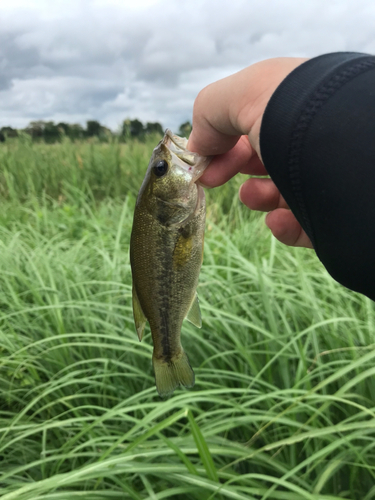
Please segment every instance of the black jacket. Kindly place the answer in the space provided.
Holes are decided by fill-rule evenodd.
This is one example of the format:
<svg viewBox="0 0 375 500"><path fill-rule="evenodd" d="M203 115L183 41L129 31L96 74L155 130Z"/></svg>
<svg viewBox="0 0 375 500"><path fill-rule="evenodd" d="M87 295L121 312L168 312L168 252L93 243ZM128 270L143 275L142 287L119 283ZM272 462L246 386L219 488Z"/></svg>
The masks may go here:
<svg viewBox="0 0 375 500"><path fill-rule="evenodd" d="M338 282L375 300L375 56L356 53L333 53L311 59L294 70L277 88L267 107L263 118L260 137L261 152L265 167L296 217L310 238L318 256L328 271Z"/></svg>

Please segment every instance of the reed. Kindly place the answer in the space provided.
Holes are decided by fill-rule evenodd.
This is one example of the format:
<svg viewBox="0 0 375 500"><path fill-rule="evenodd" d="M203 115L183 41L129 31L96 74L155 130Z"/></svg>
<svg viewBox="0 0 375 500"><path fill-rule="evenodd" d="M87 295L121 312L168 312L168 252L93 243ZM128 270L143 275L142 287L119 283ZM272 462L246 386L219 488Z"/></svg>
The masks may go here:
<svg viewBox="0 0 375 500"><path fill-rule="evenodd" d="M156 394L151 365L152 346L149 330L140 344L134 329L131 308L131 278L128 250L135 197L154 144L67 143L46 146L19 142L0 146L2 203L0 209L0 495L3 500L130 499L231 499L326 500L375 498L375 430L374 335L375 311L373 302L336 284L324 270L311 250L286 248L269 236L262 217L241 206L236 195L240 179L209 192L205 254L198 290L204 323L200 331L185 321L181 338L196 373L196 385L191 391L179 390L165 402Z"/></svg>

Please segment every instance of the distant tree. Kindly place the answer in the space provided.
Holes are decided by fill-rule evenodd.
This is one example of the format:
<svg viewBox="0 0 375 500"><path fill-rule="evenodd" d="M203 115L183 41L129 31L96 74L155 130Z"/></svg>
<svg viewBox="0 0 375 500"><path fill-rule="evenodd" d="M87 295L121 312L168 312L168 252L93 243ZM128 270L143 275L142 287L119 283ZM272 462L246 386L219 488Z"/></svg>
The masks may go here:
<svg viewBox="0 0 375 500"><path fill-rule="evenodd" d="M139 120L137 119L133 119L135 120L130 120L130 135L133 137L141 137L143 136L145 131L143 123Z"/></svg>
<svg viewBox="0 0 375 500"><path fill-rule="evenodd" d="M192 126L189 120L186 122L180 125L178 134L181 136L188 138L192 130Z"/></svg>
<svg viewBox="0 0 375 500"><path fill-rule="evenodd" d="M90 137L96 136L99 137L102 131L102 127L100 123L98 121L94 120L89 120L91 121L87 121L87 126L86 130L87 132L87 136Z"/></svg>
<svg viewBox="0 0 375 500"><path fill-rule="evenodd" d="M5 142L6 138L4 133L0 131L0 142Z"/></svg>
<svg viewBox="0 0 375 500"><path fill-rule="evenodd" d="M45 122L41 120L37 121L33 121L26 127L25 131L29 134L30 134L33 140L38 139L42 139L43 137L43 133Z"/></svg>
<svg viewBox="0 0 375 500"><path fill-rule="evenodd" d="M145 127L145 133L148 134L153 134L158 133L156 134L164 135L164 133L162 125L158 122L147 122L147 123Z"/></svg>
<svg viewBox="0 0 375 500"><path fill-rule="evenodd" d="M38 140L43 139L47 143L53 143L60 140L61 133L59 127L55 125L53 121L46 122L42 120L37 121L33 121L26 127L25 131L31 136L33 140Z"/></svg>
<svg viewBox="0 0 375 500"><path fill-rule="evenodd" d="M0 131L5 137L6 138L14 138L18 136L18 131L9 126L5 126L0 129Z"/></svg>
<svg viewBox="0 0 375 500"><path fill-rule="evenodd" d="M57 123L57 127L59 131L60 136L64 135L72 140L75 140L84 138L85 134L85 132L83 128L80 124L70 124L63 122Z"/></svg>
<svg viewBox="0 0 375 500"><path fill-rule="evenodd" d="M101 132L100 135L100 140L108 142L113 137L113 133L112 132L108 127L102 126Z"/></svg>
<svg viewBox="0 0 375 500"><path fill-rule="evenodd" d="M132 120L128 118L123 121L121 131L121 138L126 141L131 138L135 138L142 139L147 131L143 124L140 120L136 119ZM155 124L150 124L153 125Z"/></svg>
<svg viewBox="0 0 375 500"><path fill-rule="evenodd" d="M70 135L70 131L71 125L64 122L59 122L57 125L58 130L59 128L59 133L62 135L66 135L68 138Z"/></svg>
<svg viewBox="0 0 375 500"><path fill-rule="evenodd" d="M85 135L85 131L81 125L79 124L71 124L73 125L69 125L68 133L67 134L71 140L83 139Z"/></svg>
<svg viewBox="0 0 375 500"><path fill-rule="evenodd" d="M61 134L58 126L54 124L54 121L44 122L43 134L43 138L46 143L54 143L60 140Z"/></svg>

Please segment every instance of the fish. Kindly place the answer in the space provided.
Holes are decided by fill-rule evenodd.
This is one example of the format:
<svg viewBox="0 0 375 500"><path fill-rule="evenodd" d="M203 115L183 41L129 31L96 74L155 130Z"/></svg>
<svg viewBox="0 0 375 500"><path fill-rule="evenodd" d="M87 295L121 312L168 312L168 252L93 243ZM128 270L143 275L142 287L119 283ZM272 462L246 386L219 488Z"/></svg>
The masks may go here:
<svg viewBox="0 0 375 500"><path fill-rule="evenodd" d="M135 326L140 342L144 333L146 322L149 323L154 347L152 361L157 391L162 398L170 396L178 386L192 388L195 382L195 377L188 358L181 344L181 327L185 318L199 328L202 326L201 314L196 290L203 257L206 208L204 190L198 181L211 159L187 150L187 139L177 136L167 129L163 138L153 151L144 179L137 197L130 242L130 259L132 274L132 301Z"/></svg>

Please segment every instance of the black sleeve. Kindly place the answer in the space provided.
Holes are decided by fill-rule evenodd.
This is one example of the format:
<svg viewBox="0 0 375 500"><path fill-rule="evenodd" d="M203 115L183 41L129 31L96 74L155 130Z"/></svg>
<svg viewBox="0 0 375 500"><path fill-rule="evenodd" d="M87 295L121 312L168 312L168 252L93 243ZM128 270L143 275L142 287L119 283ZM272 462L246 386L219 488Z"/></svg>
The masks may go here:
<svg viewBox="0 0 375 500"><path fill-rule="evenodd" d="M269 102L262 121L260 140L262 158L268 172L303 228L310 238L318 256L328 271L338 282L375 300L375 56L355 53L333 53L311 59L294 70L278 87Z"/></svg>

